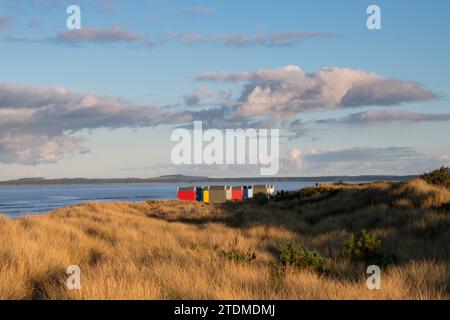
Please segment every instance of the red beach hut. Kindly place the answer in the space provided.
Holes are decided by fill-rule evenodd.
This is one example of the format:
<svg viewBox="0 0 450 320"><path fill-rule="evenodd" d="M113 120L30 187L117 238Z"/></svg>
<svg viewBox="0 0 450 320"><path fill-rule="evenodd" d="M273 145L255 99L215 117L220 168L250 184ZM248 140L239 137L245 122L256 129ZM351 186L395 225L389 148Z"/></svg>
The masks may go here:
<svg viewBox="0 0 450 320"><path fill-rule="evenodd" d="M232 188L232 201L242 201L243 199L244 191L242 186L235 186L233 187Z"/></svg>
<svg viewBox="0 0 450 320"><path fill-rule="evenodd" d="M178 200L181 201L196 201L197 197L196 187L181 187L180 189L179 187L177 191L178 195Z"/></svg>

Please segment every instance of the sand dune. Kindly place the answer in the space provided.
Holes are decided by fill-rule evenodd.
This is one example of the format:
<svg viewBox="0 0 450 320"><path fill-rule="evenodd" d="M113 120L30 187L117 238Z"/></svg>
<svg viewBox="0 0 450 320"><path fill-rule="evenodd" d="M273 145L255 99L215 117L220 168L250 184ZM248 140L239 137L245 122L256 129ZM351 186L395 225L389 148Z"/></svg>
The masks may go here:
<svg viewBox="0 0 450 320"><path fill-rule="evenodd" d="M286 194L268 202L262 200L213 206L199 203L184 203L172 201L161 201L137 203L89 203L58 210L43 216L14 219L0 216L0 299L450 299L450 193L447 189L428 185L420 179L405 183L379 183L360 185L329 185L318 188L308 188L296 193ZM343 242L352 232L358 234L363 228L381 240L384 252L396 257L395 262L382 267L382 289L370 291L366 286L366 264L354 262L344 252ZM279 246L291 242L316 251L327 260L327 272L318 272L311 268L298 269L280 265ZM82 290L67 290L65 283L67 278L66 269L70 265L80 265Z"/></svg>

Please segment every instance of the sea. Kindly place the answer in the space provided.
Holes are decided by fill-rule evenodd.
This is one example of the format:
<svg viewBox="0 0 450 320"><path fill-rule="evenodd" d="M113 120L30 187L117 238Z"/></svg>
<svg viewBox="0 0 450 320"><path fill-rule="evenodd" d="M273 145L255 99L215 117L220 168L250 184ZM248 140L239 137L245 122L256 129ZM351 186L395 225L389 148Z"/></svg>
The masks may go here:
<svg viewBox="0 0 450 320"><path fill-rule="evenodd" d="M18 217L26 215L33 215L46 213L55 209L72 205L88 202L135 202L151 200L177 199L177 188L180 186L201 185L203 184L198 182L194 184L184 183L129 183L112 184L52 185L36 185L0 186L0 215L5 215L13 217ZM235 181L226 185L239 185L268 184L275 185L275 190L291 191L300 189L307 186L312 186L316 182L297 182L295 181L265 182L260 181L256 182L247 181L243 182ZM222 185L225 183L208 183L203 185Z"/></svg>

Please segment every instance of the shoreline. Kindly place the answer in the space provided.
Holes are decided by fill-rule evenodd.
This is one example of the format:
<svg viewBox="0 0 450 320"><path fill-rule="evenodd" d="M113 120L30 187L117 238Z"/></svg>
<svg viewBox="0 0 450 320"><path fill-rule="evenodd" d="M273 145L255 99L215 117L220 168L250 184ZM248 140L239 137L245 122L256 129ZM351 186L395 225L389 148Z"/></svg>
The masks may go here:
<svg viewBox="0 0 450 320"><path fill-rule="evenodd" d="M62 187L57 185L41 185L36 187L31 185L21 186L0 186L0 190L12 191L10 193L0 194L0 212L8 216L17 217L31 215L41 215L55 210L74 205L78 205L90 202L128 202L133 203L145 201L154 201L177 200L177 186L187 186L187 184L169 183L165 184L112 184L102 185L98 184L88 185L83 184L79 185L66 185ZM309 182L285 182L279 181L275 186L275 193L280 192L295 192L307 187L314 187L317 183ZM363 185L375 182L366 182L356 181L354 182L343 182L352 185ZM344 183L328 181L317 185L322 186ZM221 184L223 183L211 183L211 185ZM246 183L246 181L240 181L237 183ZM14 190L18 191L16 198ZM196 186L202 184L190 184Z"/></svg>
<svg viewBox="0 0 450 320"><path fill-rule="evenodd" d="M177 187L189 185L185 183L163 183L145 184L141 184L109 184L105 185L97 184L66 185L62 186L56 185L47 185L33 186L29 185L19 186L0 186L0 210L6 214L11 215L20 215L30 213L42 213L73 204L77 204L92 201L106 202L123 201L128 201L135 202L149 200L156 200L177 199ZM301 189L302 187L313 185L312 181L308 183L300 182L281 182L276 182L276 189L288 191ZM207 183L211 185L221 184L223 183ZM248 182L243 181L239 182L244 184ZM259 182L249 182L252 184ZM199 183L190 185L199 185Z"/></svg>

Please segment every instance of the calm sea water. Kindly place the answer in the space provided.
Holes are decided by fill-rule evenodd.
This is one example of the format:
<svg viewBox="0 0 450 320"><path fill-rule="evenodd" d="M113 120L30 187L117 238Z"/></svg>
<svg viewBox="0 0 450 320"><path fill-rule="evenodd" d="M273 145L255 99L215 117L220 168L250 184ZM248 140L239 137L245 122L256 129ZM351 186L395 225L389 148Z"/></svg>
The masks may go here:
<svg viewBox="0 0 450 320"><path fill-rule="evenodd" d="M161 199L176 199L179 183L153 183L149 184L103 184L81 185L28 186L0 186L0 214L4 214L15 217L31 214L45 213L54 209L80 203L92 201L104 202L117 201L124 201L128 202ZM313 185L315 182L269 182L275 186L277 191L281 190L290 191L299 189L303 187ZM244 183L234 182L231 185L266 184L263 182L253 183L248 181ZM197 184L182 184L185 185L199 185ZM215 183L209 183L207 185L214 185ZM220 186L224 183L216 183Z"/></svg>

